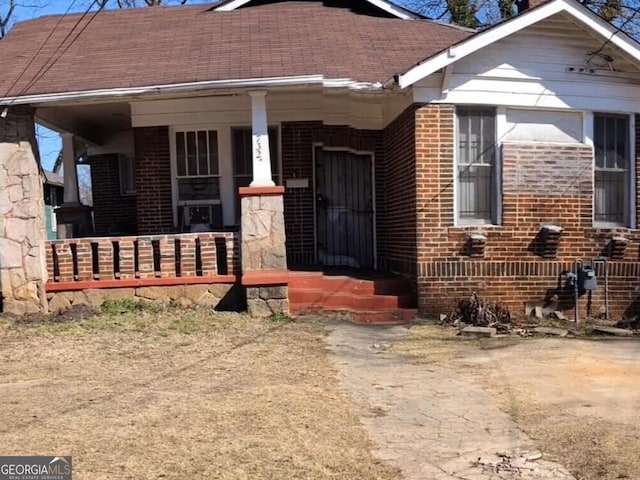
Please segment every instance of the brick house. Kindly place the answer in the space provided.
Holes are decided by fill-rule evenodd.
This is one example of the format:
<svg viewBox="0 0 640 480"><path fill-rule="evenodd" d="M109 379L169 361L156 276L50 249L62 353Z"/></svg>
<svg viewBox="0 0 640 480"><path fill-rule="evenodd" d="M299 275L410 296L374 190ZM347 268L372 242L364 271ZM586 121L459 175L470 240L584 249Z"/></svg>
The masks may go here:
<svg viewBox="0 0 640 480"><path fill-rule="evenodd" d="M216 4L101 12L86 16L46 17L18 24L0 44L0 62L15 67L0 78L1 105L7 106L0 124L0 216L2 288L5 308L14 312L66 308L72 303L98 301L108 295L166 299L181 295L186 302L215 305L232 290L242 292L252 313L309 309L348 310L360 321L407 320L418 308L425 316L449 311L457 299L474 292L506 303L518 314L527 302L557 302L559 310L574 310L573 290L565 283L577 260L594 265L608 286L578 297L581 314L598 314L606 303L611 316L634 315L640 293L640 235L637 226L636 114L640 111L640 45L572 0L550 0L491 28L477 32L429 20L384 0L361 0L348 2L227 0ZM5 194L5 186L33 174L33 120L63 133L66 202L58 211L60 240L47 242L9 224L39 224L38 214L26 218ZM91 165L94 204L91 210L79 203L74 165L80 162Z"/></svg>

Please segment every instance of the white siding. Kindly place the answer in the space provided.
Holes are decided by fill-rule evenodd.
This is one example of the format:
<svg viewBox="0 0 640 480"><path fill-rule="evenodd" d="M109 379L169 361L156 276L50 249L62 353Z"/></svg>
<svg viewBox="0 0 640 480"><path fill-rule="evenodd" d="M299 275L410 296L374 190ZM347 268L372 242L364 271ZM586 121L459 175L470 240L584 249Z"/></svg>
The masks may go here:
<svg viewBox="0 0 640 480"><path fill-rule="evenodd" d="M583 74L566 71L570 67L586 66L587 52L600 49L605 39L594 37L586 27L576 25L566 14L557 14L462 59L452 65L452 72L443 94L440 88L442 75L438 74L418 82L414 88L414 101L419 102L437 102L461 104L479 104L556 109L596 110L628 112L640 111L640 70L618 49L610 45L602 51L614 58L613 66L624 73L609 74L604 68L599 68L596 74Z"/></svg>
<svg viewBox="0 0 640 480"><path fill-rule="evenodd" d="M584 137L583 132L583 115L579 112L508 109L506 113L506 126L504 136L499 140L504 141L545 142L564 143L581 143Z"/></svg>

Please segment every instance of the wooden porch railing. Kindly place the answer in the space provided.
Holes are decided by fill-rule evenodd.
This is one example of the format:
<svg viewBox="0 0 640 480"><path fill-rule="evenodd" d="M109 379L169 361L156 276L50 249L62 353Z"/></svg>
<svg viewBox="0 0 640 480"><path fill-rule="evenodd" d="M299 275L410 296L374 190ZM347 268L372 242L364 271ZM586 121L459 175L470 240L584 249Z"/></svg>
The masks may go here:
<svg viewBox="0 0 640 480"><path fill-rule="evenodd" d="M236 234L230 232L216 233L203 233L148 236L137 236L71 239L48 241L46 258L48 274L47 291L78 290L88 288L105 288L162 285L175 285L205 283L234 283L240 270L239 257L239 242Z"/></svg>

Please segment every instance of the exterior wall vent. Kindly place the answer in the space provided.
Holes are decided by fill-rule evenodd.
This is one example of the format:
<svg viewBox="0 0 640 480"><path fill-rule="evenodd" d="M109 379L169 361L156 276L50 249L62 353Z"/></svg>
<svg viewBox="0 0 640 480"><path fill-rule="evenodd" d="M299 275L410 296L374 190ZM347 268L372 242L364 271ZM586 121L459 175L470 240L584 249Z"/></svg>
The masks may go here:
<svg viewBox="0 0 640 480"><path fill-rule="evenodd" d="M616 260L620 260L624 259L625 251L629 241L627 238L620 236L614 236L610 238L606 248L606 256L612 259Z"/></svg>
<svg viewBox="0 0 640 480"><path fill-rule="evenodd" d="M552 224L542 224L538 233L540 242L540 253L543 258L554 258L556 257L563 231L562 227Z"/></svg>
<svg viewBox="0 0 640 480"><path fill-rule="evenodd" d="M468 232L466 242L464 248L465 255L474 258L480 258L484 257L486 243L487 239L486 235L482 232Z"/></svg>

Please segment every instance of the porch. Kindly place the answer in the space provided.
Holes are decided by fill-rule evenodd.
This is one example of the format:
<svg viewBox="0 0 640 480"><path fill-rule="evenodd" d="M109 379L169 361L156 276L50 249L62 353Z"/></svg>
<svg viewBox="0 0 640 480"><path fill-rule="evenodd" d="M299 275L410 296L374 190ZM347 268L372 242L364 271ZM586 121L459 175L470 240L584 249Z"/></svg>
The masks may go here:
<svg viewBox="0 0 640 480"><path fill-rule="evenodd" d="M280 90L219 92L199 98L162 99L95 105L43 107L36 112L41 122L64 131L63 156L66 183L65 204L57 211L61 239L46 244L48 279L45 286L48 294L73 291L217 284L243 285L250 310L252 300L282 300L291 297L295 313L324 304L345 310L396 310L415 306L415 207L415 174L412 170L413 124L402 115L395 120L388 115L398 115L408 99L401 96L364 96L348 93L326 97L322 91L313 88L305 92ZM321 287L335 282L319 280L309 293L300 274L331 268L350 268L344 302L336 301L339 290ZM79 202L77 165L90 166L93 204L83 205ZM400 280L392 290L376 292L378 279L363 278L357 273L396 274ZM278 299L262 299L265 287L278 294ZM311 105L300 110L303 101Z"/></svg>

